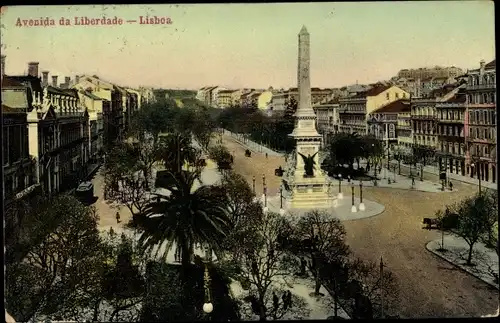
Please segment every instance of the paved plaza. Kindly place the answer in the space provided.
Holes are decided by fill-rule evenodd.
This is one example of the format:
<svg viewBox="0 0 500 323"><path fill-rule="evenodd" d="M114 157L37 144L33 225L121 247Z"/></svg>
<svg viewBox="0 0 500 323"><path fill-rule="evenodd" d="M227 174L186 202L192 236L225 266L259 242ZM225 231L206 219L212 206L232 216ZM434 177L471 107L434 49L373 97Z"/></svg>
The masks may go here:
<svg viewBox="0 0 500 323"><path fill-rule="evenodd" d="M332 198L330 207L321 209L326 211L334 217L342 221L355 220L367 218L380 214L384 211L384 206L379 203L364 199L363 202L365 209L359 211L360 199L355 196L354 203L356 207L356 212L352 213L352 200L350 195L339 200L335 197ZM276 195L268 197L266 202L261 196L260 200L263 205L266 203L269 211L279 213L281 205L280 202L280 195ZM283 204L283 208L287 214L292 214L297 216L301 216L311 210L309 209L298 209L289 207L289 201L284 199Z"/></svg>
<svg viewBox="0 0 500 323"><path fill-rule="evenodd" d="M377 262L382 257L388 269L394 273L398 285L399 305L393 310L403 318L456 317L471 317L495 313L498 307L498 291L492 290L491 286L465 272L455 270L455 266L427 251L425 245L430 241L441 238L438 231L423 229L422 221L424 217L433 217L436 211L477 192L477 186L456 181L453 192L430 193L413 190L382 187L366 187L363 191L363 198L383 205L385 209L380 215L354 221L343 222L347 232L347 240L356 257ZM254 152L250 158L244 156L245 147L235 141L229 136L223 136L224 143L230 151L235 151L235 159L234 170L245 177L251 186L254 175L256 179L256 190L259 195L263 194L262 175L266 175L266 184L271 196L278 193L281 182L281 178L274 175L274 169L280 166L285 167L284 158ZM342 189L345 198L350 195L350 189L343 184ZM424 179L437 182L436 178L424 174Z"/></svg>

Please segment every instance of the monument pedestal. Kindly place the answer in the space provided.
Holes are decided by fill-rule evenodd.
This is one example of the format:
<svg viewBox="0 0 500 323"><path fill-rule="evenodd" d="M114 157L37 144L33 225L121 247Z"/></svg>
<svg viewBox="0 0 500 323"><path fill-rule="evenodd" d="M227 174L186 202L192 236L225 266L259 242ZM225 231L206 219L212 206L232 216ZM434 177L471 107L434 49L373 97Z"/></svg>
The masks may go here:
<svg viewBox="0 0 500 323"><path fill-rule="evenodd" d="M334 197L330 197L328 193L328 184L326 178L320 175L316 177L310 177L296 176L293 186L293 192L290 203L291 208L305 209L310 208L327 208L332 207Z"/></svg>

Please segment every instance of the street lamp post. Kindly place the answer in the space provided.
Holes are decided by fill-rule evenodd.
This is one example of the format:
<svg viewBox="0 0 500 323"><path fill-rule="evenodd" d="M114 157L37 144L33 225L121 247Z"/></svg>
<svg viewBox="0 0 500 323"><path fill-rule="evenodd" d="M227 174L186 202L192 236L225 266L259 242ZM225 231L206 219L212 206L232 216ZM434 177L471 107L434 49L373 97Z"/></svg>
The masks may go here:
<svg viewBox="0 0 500 323"><path fill-rule="evenodd" d="M210 314L213 310L213 304L211 303L210 290L210 281L211 281L208 270L207 266L205 263L204 280L205 298L205 302L203 305L203 311L208 314Z"/></svg>
<svg viewBox="0 0 500 323"><path fill-rule="evenodd" d="M266 214L268 210L267 203L267 186L264 186L264 211Z"/></svg>
<svg viewBox="0 0 500 323"><path fill-rule="evenodd" d="M280 185L280 211L279 211L281 215L284 215L285 211L283 208L283 185Z"/></svg>
<svg viewBox="0 0 500 323"><path fill-rule="evenodd" d="M363 196L362 191L363 187L363 183L361 180L359 184L360 192L360 202L359 207L358 207L360 211L364 211L365 210L365 206L363 202Z"/></svg>
<svg viewBox="0 0 500 323"><path fill-rule="evenodd" d="M264 173L262 177L263 185L263 199L265 198L265 194L266 182L265 174Z"/></svg>
<svg viewBox="0 0 500 323"><path fill-rule="evenodd" d="M357 209L355 205L354 199L355 191L354 193L355 187L354 182L351 183L352 199L352 204L351 211L352 213L356 213L357 211Z"/></svg>
<svg viewBox="0 0 500 323"><path fill-rule="evenodd" d="M343 199L343 194L341 190L342 175L340 173L338 176L339 186L338 199Z"/></svg>
<svg viewBox="0 0 500 323"><path fill-rule="evenodd" d="M256 192L255 190L255 186L256 182L255 176L253 176L252 181L253 183L252 185L253 191L254 196Z"/></svg>
<svg viewBox="0 0 500 323"><path fill-rule="evenodd" d="M475 168L476 170L476 171L478 178L478 186L479 184L478 189L479 193L481 193L481 178L480 165L478 164L471 163L471 165L470 165L474 171ZM477 166L477 169L476 167Z"/></svg>

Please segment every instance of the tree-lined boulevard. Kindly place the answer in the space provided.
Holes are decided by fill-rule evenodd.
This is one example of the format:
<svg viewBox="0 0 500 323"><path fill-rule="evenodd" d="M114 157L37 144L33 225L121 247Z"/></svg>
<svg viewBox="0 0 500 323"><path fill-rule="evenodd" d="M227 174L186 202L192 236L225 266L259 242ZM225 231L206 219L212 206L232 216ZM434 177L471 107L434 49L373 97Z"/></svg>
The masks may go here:
<svg viewBox="0 0 500 323"><path fill-rule="evenodd" d="M452 232L474 245L488 238L490 247L496 247L491 229L495 222L496 203L490 190L476 196L477 186L456 182L454 191L437 194L376 186L364 188L363 196L386 206L382 214L366 219L342 222L322 210L312 210L301 218L264 211L256 196L279 194L282 178L275 175L275 169L286 165L284 157L255 152L245 157L247 146L218 130L232 123L231 114L250 113L246 122L233 121L247 136L256 140L259 132L261 142L290 151L294 147L287 147L286 127L275 126L291 121L275 120L276 124L268 129L286 129L262 138L264 132L255 127L258 122L267 123L267 117L250 108L233 107L220 113L194 100L185 101L182 109L172 100L160 100L141 109L126 140L118 143L106 154L105 163L93 181L98 201L87 207L70 195L47 197L42 195L7 210L7 223L12 233L6 241L7 254L6 305L10 314L19 321L51 319L117 321L219 320L301 318L309 318L308 298L332 299L331 309L338 317L341 307L352 318L402 317L406 318L476 316L494 312L498 306L498 291L425 250L425 243L441 237L442 232L423 229L422 218L437 218L443 232ZM368 170L368 164L377 169L383 158L381 144L373 138L354 135L338 135L327 150L329 156L325 165L353 176L373 180L379 176ZM302 279L309 280L312 287L306 295L290 293L280 283L283 279L292 285ZM212 163L216 164L219 179L213 183L201 183L200 179ZM244 298L232 297L231 281L237 281L244 290ZM411 155L422 161L433 153L417 151ZM177 264L168 263L169 252L175 252ZM340 187L346 196L350 196L350 187L344 184ZM358 160L367 167L356 174ZM114 234L112 230L133 233L129 235ZM323 286L329 295L320 295ZM472 256L466 262L475 263Z"/></svg>

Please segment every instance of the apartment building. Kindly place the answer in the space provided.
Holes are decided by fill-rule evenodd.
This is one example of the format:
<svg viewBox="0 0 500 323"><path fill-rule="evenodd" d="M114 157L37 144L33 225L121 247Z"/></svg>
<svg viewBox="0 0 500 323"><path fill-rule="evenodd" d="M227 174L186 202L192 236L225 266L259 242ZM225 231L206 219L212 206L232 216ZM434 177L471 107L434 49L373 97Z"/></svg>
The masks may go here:
<svg viewBox="0 0 500 323"><path fill-rule="evenodd" d="M409 93L396 86L390 85L377 85L365 91L360 92L348 97L342 97L339 101L340 106L339 111L339 131L345 133L352 133L356 132L362 134L368 133L367 122L369 114L383 106L400 99L409 99Z"/></svg>
<svg viewBox="0 0 500 323"><path fill-rule="evenodd" d="M7 204L14 200L18 194L20 195L26 190L37 184L35 177L35 168L30 157L27 115L31 107L27 94L31 84L30 80L26 83L7 77L2 77L2 112L3 116L2 131L2 161L4 178L3 199Z"/></svg>
<svg viewBox="0 0 500 323"><path fill-rule="evenodd" d="M398 144L397 130L398 122L398 115L401 113L406 113L410 112L410 99L400 99L389 103L377 109L370 113L367 121L368 127L368 133L374 136L375 138L384 142L386 148L390 148Z"/></svg>
<svg viewBox="0 0 500 323"><path fill-rule="evenodd" d="M411 104L410 109L398 112L397 117L396 133L398 145L409 148L413 146L413 134L411 124Z"/></svg>
<svg viewBox="0 0 500 323"><path fill-rule="evenodd" d="M233 90L226 89L223 89L219 90L217 95L215 107L223 109L228 107L232 105L232 94Z"/></svg>
<svg viewBox="0 0 500 323"><path fill-rule="evenodd" d="M400 70L397 75L398 78L402 78L423 79L434 77L446 77L446 78L450 77L455 78L466 73L463 70L454 66L449 67L445 67L435 66L436 67L428 68L406 69Z"/></svg>
<svg viewBox="0 0 500 323"><path fill-rule="evenodd" d="M466 103L465 86L461 86L458 90L453 92L453 96L447 98L436 103L437 129L437 137L438 141L437 148L437 158L440 169L445 169L449 172L464 175L466 174L465 151L466 153L465 136L465 125Z"/></svg>
<svg viewBox="0 0 500 323"><path fill-rule="evenodd" d="M474 177L479 178L484 181L493 182L497 182L496 135L496 61L494 60L487 64L482 59L479 69L469 70L468 74L466 90L466 105L467 111L466 115L467 119L465 125L466 141L467 145L466 154L467 173Z"/></svg>
<svg viewBox="0 0 500 323"><path fill-rule="evenodd" d="M88 144L89 148L89 161L96 163L102 155L104 150L104 130L103 107L103 103L105 100L91 93L81 89L78 93L80 101L83 106L87 111L89 116L88 132L89 132Z"/></svg>
<svg viewBox="0 0 500 323"><path fill-rule="evenodd" d="M88 93L90 93L102 99L103 121L103 142L105 150L109 149L118 140L122 140L124 135L124 127L123 98L122 91L119 90L118 87L111 83L103 80L96 76L85 75L79 77L79 82L71 86L79 91L83 90Z"/></svg>
<svg viewBox="0 0 500 323"><path fill-rule="evenodd" d="M322 145L325 146L329 145L334 134L338 133L339 109L339 98L333 98L331 100L314 105L313 108L316 114L316 124L318 132L322 135L323 139L322 141Z"/></svg>

